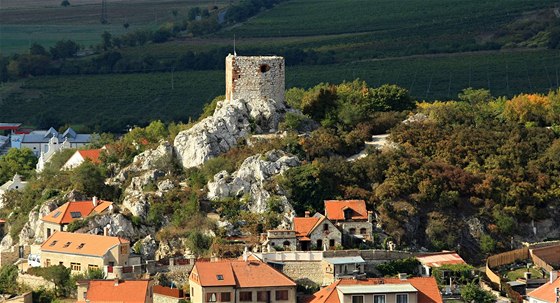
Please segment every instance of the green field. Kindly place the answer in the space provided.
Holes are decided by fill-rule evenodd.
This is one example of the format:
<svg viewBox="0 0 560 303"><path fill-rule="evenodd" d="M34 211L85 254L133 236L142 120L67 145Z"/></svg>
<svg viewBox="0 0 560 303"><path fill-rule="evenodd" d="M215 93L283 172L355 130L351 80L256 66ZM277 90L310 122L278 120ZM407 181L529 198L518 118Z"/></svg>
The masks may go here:
<svg viewBox="0 0 560 303"><path fill-rule="evenodd" d="M45 46L51 46L57 41L64 39L71 39L86 47L98 44L101 40L100 36L105 31L118 36L130 31L141 29L156 29L167 22L182 21L187 15L188 10L194 6L205 7L216 4L221 7L230 3L226 0L215 1L205 0L163 0L159 1L137 0L127 0L107 1L107 24L100 24L101 10L101 0L95 1L91 0L75 1L70 0L71 6L67 7L60 7L60 1L47 0L43 1L35 0L2 0L0 7L0 53L7 54L26 52L31 44L35 42ZM130 25L127 30L122 26L125 22ZM172 12L176 10L176 16Z"/></svg>
<svg viewBox="0 0 560 303"><path fill-rule="evenodd" d="M7 84L0 90L1 99L0 104L0 121L23 122L27 124L64 123L84 125L98 131L119 130L128 124L145 124L154 119L182 121L188 121L189 117L196 118L202 110L202 105L217 96L224 94L224 71L198 71L190 72L102 75L44 77L25 80L19 86L15 83ZM286 87L309 87L322 82L336 83L361 78L374 87L386 83L395 83L410 90L411 94L418 100L444 100L456 98L458 92L467 87L489 88L495 96L505 95L510 96L523 92L545 92L558 86L560 69L560 52L541 50L528 52L481 53L384 60L378 60L323 66L306 66L288 67L286 71Z"/></svg>

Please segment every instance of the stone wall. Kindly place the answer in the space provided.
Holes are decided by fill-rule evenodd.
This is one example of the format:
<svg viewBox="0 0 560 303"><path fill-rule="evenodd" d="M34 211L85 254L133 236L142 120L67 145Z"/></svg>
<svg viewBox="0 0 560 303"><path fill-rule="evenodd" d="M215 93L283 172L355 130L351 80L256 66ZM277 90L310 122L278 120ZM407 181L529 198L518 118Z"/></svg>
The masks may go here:
<svg viewBox="0 0 560 303"><path fill-rule="evenodd" d="M321 263L321 261L300 261L298 262L288 262L284 263L282 272L289 277L295 281L302 279L308 279L317 284L322 286L324 274Z"/></svg>
<svg viewBox="0 0 560 303"><path fill-rule="evenodd" d="M25 274L19 274L17 278L17 282L28 286L32 289L36 289L43 288L50 290L50 289L54 289L55 285L54 283L48 281L41 277Z"/></svg>

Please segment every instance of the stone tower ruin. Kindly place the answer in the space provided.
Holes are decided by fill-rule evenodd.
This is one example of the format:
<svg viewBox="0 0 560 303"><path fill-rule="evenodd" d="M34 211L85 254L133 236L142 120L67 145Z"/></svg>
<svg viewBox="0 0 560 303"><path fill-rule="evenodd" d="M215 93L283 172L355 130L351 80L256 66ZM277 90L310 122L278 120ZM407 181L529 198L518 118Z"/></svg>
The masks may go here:
<svg viewBox="0 0 560 303"><path fill-rule="evenodd" d="M226 58L226 102L233 100L242 99L251 104L273 101L283 103L284 101L285 79L284 58L277 56L239 56L230 54Z"/></svg>

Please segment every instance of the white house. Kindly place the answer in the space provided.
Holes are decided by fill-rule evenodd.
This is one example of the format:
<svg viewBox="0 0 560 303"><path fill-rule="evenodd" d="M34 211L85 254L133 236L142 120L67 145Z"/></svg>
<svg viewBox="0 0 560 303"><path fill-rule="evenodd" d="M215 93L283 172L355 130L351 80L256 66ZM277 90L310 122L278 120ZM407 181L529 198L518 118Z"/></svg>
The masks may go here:
<svg viewBox="0 0 560 303"><path fill-rule="evenodd" d="M550 278L548 282L536 289L532 291L527 294L527 298L529 303L554 303L558 302L558 298L560 298L560 280L558 277L558 272L552 271L550 274Z"/></svg>
<svg viewBox="0 0 560 303"><path fill-rule="evenodd" d="M101 163L99 158L103 149L92 149L90 150L79 150L74 153L62 167L61 170L70 170L80 165L87 159L96 164Z"/></svg>
<svg viewBox="0 0 560 303"><path fill-rule="evenodd" d="M28 182L22 180L20 175L16 173L13 178L13 179L8 181L1 186L0 187L0 208L4 207L3 206L3 197L6 192L12 190L16 190L20 191L24 189L27 185Z"/></svg>

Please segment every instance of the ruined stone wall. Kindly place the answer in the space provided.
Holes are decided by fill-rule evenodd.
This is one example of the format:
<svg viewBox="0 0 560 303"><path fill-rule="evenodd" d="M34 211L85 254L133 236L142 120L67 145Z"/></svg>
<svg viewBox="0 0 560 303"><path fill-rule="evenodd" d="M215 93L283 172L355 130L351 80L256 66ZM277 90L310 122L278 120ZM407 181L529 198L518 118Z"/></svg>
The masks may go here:
<svg viewBox="0 0 560 303"><path fill-rule="evenodd" d="M257 101L264 101L273 100L277 102L284 102L285 79L284 58L277 56L235 56L230 54L226 58L226 100L242 99L250 103Z"/></svg>
<svg viewBox="0 0 560 303"><path fill-rule="evenodd" d="M322 268L321 261L299 261L295 262L285 262L283 268L282 272L289 277L295 281L302 279L308 279L315 283L319 285L323 284L324 273Z"/></svg>
<svg viewBox="0 0 560 303"><path fill-rule="evenodd" d="M17 278L17 282L21 284L25 285L32 289L36 289L43 288L50 290L55 288L55 284L49 281L48 281L41 277L27 274L22 274L20 273Z"/></svg>

